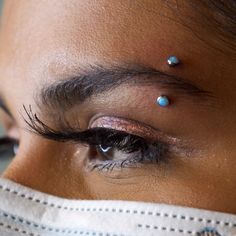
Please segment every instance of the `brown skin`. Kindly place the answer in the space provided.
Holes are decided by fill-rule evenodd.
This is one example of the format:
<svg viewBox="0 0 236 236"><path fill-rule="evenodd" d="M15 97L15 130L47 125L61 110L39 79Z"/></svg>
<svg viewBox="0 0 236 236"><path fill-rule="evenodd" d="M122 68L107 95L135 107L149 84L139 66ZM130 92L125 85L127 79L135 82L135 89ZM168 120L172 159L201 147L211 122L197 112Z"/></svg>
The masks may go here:
<svg viewBox="0 0 236 236"><path fill-rule="evenodd" d="M236 79L236 59L227 49L227 45L217 42L214 31L208 28L207 34L196 24L189 20L188 16L194 10L185 6L187 1L179 1L183 11L183 18L186 26L177 22L178 15L162 1L135 1L131 5L130 1L112 1L107 0L93 1L63 0L38 1L28 0L8 0L5 5L0 45L0 65L1 83L0 92L14 118L15 126L19 128L20 142L20 149L14 160L2 176L43 192L67 198L84 199L119 199L173 204L232 213L236 213L235 201L236 197L236 105ZM34 97L43 81L49 83L70 74L89 63L106 64L137 62L184 77L206 90L213 92L216 98L213 102L203 105L180 96L170 95L175 98L172 108L162 109L155 105L155 100L158 94L168 91L150 87L141 88L127 87L120 87L110 93L102 94L67 113L68 119L76 115L81 124L81 128L86 129L90 120L98 114L111 115L136 120L179 138L195 151L187 158L175 156L166 164L153 165L149 164L134 168L117 169L111 172L87 171L85 162L89 148L76 144L61 143L45 139L27 131L26 126L19 112L22 111L22 104L30 104L36 109ZM169 68L166 64L166 58L171 54L177 55L184 63L178 68ZM42 112L39 117L54 122ZM200 40L196 34L202 35ZM216 49L219 44L221 50Z"/></svg>

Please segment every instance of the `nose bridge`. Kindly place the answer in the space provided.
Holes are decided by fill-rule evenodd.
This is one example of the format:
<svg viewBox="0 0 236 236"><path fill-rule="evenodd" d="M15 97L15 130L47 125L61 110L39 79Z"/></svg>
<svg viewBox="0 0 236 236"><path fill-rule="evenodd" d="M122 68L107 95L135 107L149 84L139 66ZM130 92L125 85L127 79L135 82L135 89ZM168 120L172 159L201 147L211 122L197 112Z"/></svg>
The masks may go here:
<svg viewBox="0 0 236 236"><path fill-rule="evenodd" d="M83 152L78 151L79 148L69 144L46 140L34 134L29 134L22 137L19 151L3 174L3 177L10 179L25 186L31 187L33 189L46 193L58 196L69 198L73 197L78 198L91 198L87 190L82 166L83 162Z"/></svg>

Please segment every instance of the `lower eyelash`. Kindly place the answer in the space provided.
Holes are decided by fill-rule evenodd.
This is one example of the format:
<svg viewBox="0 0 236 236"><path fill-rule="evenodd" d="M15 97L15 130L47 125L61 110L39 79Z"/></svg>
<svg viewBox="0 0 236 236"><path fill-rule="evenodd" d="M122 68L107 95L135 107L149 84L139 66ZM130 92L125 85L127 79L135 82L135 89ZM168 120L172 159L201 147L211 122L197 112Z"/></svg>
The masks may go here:
<svg viewBox="0 0 236 236"><path fill-rule="evenodd" d="M126 159L123 160L117 161L104 161L100 163L94 163L92 162L89 164L89 168L92 172L93 170L104 171L113 171L115 169L121 169L129 167L137 167L139 163L140 164L142 163L138 161L134 161L135 159L132 160Z"/></svg>

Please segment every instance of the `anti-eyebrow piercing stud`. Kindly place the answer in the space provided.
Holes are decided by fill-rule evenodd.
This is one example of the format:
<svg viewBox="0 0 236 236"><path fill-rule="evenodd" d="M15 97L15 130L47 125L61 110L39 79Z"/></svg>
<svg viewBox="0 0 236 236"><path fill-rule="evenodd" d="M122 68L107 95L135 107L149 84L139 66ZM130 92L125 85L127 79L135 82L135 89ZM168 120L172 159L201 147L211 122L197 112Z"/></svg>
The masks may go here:
<svg viewBox="0 0 236 236"><path fill-rule="evenodd" d="M168 65L172 67L173 67L180 64L180 60L175 56L170 56L167 60Z"/></svg>
<svg viewBox="0 0 236 236"><path fill-rule="evenodd" d="M167 107L170 103L170 101L168 97L164 95L162 95L158 97L156 101L159 106L163 107Z"/></svg>

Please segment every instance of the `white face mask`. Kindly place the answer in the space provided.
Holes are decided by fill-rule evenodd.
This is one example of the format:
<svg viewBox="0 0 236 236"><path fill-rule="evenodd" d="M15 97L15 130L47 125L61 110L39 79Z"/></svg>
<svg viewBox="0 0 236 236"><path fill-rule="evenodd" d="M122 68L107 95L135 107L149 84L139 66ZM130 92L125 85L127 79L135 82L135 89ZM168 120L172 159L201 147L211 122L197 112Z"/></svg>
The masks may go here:
<svg viewBox="0 0 236 236"><path fill-rule="evenodd" d="M74 200L68 200L35 191L5 179L0 179L0 235L3 236L42 236L68 236L73 235L96 236L149 236L153 235L158 236L177 236L196 235L213 236L217 235L226 236L231 236L236 235L236 215L227 214L203 210L161 204L121 201L96 201Z"/></svg>

